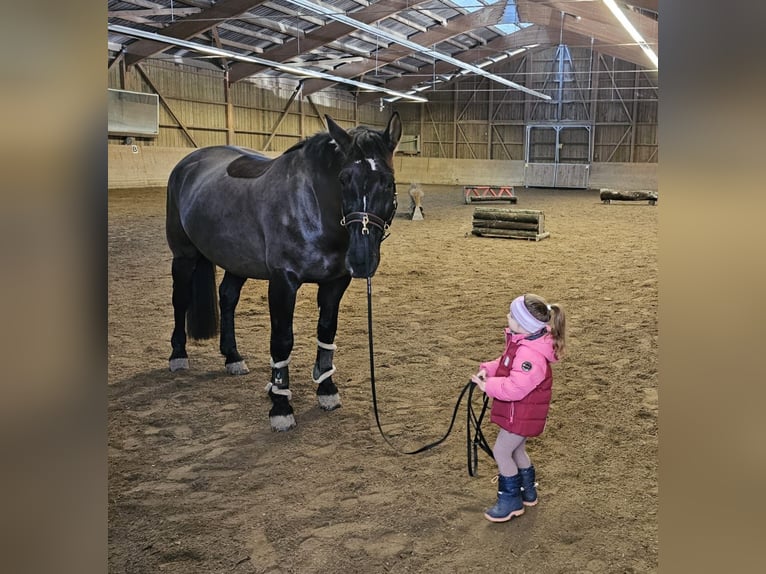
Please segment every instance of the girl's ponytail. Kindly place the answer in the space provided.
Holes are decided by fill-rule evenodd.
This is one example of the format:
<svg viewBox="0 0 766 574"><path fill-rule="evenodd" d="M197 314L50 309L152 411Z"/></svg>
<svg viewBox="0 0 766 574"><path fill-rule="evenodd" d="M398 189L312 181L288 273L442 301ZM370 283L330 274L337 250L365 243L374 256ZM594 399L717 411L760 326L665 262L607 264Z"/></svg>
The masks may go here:
<svg viewBox="0 0 766 574"><path fill-rule="evenodd" d="M543 298L535 294L529 293L524 296L524 303L526 307L534 317L543 322L551 324L551 334L554 341L554 349L556 357L560 359L564 356L566 344L565 327L565 315L563 309L557 304L548 304Z"/></svg>
<svg viewBox="0 0 766 574"><path fill-rule="evenodd" d="M562 359L565 353L566 341L566 337L565 333L566 321L563 309L557 304L550 304L551 314L551 334L554 340L554 350L557 358Z"/></svg>

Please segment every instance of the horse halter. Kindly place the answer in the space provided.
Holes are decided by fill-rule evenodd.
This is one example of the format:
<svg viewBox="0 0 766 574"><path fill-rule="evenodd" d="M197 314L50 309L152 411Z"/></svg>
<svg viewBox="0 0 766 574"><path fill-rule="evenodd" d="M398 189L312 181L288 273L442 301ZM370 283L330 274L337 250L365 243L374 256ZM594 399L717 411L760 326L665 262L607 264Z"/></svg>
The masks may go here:
<svg viewBox="0 0 766 574"><path fill-rule="evenodd" d="M390 235L389 231L391 220L387 222L381 218L374 214L366 212L352 212L342 216L340 223L344 228L351 223L361 223L362 227L361 231L362 235L369 235L369 231L368 224L379 228L383 233L382 241Z"/></svg>
<svg viewBox="0 0 766 574"><path fill-rule="evenodd" d="M362 235L369 235L369 230L368 225L372 225L380 229L383 234L381 242L387 238L390 234L389 229L395 215L398 204L396 191L393 195L393 204L394 208L390 218L386 221L374 214L366 211L358 212L351 212L344 215L340 221L341 226L346 227L351 223L361 223L362 227L361 231ZM367 204L365 197L364 207L366 210Z"/></svg>

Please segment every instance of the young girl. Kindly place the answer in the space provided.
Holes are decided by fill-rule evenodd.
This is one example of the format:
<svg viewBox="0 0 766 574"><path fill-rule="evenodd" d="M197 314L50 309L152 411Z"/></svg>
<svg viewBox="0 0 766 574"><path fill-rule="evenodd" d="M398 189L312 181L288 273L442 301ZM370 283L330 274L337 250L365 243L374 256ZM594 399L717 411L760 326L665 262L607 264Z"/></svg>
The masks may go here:
<svg viewBox="0 0 766 574"><path fill-rule="evenodd" d="M500 427L492 453L499 468L497 503L485 512L485 517L492 522L503 522L524 514L524 507L537 504L535 470L525 449L526 439L543 433L551 398L552 380L551 364L563 356L565 345L565 314L558 304L550 305L538 295L528 294L517 297L511 302L506 331L506 348L502 356L492 361L480 364L479 371L470 379L492 399L491 421Z"/></svg>

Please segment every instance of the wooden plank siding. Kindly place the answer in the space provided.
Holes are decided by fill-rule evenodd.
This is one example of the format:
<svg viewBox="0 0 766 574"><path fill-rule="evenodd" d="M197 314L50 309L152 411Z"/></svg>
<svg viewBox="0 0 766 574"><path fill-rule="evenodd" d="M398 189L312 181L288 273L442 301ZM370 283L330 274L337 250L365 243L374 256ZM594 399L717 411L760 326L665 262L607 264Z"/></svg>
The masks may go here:
<svg viewBox="0 0 766 574"><path fill-rule="evenodd" d="M612 163L658 163L658 95L657 80L633 64L602 55L585 47L568 47L568 68L559 77L555 47L511 57L487 67L488 71L545 93L562 95L559 101L547 102L474 75L463 76L421 93L429 99L428 103L384 102L381 110L380 99L359 106L350 91L329 89L304 97L294 97L295 83L282 80L276 87L256 78L236 82L227 90L224 70L212 67L200 68L156 58L142 61L142 68L161 95L159 137L133 139L144 146L193 147L176 118L183 122L188 134L201 146L229 143L265 151L281 152L299 140L324 129L324 114L330 114L343 128L363 124L384 129L392 110L400 111L404 134L420 137L420 157L480 160L488 159L521 161L525 159L525 125L537 122L569 121L590 126L593 140L593 161ZM115 65L108 69L108 87L143 92L154 91L134 68ZM124 144L125 137L109 137L109 144Z"/></svg>

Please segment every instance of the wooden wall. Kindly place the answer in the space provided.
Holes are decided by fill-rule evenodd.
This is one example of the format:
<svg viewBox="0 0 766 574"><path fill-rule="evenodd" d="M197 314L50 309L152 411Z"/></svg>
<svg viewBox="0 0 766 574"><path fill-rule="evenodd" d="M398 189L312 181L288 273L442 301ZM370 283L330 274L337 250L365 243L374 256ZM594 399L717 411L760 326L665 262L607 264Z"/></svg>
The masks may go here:
<svg viewBox="0 0 766 574"><path fill-rule="evenodd" d="M658 117L658 93L656 73L652 78L634 65L581 48L567 48L561 53L554 47L504 61L488 68L492 73L542 92L557 95L551 103L474 75L435 91L422 92L430 101L424 104L399 106L405 122L404 131L408 134L421 134L421 155L425 157L445 157L465 159L525 160L525 126L529 124L573 124L589 126L593 140L593 162L623 162L656 163L658 159L657 123Z"/></svg>
<svg viewBox="0 0 766 574"><path fill-rule="evenodd" d="M460 159L416 157L397 155L394 162L396 181L399 187L413 182L438 185L504 185L523 186L525 177L524 161L514 160ZM108 189L129 188L164 187L167 183L168 177L175 164L192 150L185 147L166 148L155 146L140 146L112 145L108 148ZM592 164L589 187L596 189L603 187L630 190L657 190L657 163L610 163ZM264 152L272 157L279 152ZM406 189L399 189L404 194Z"/></svg>
<svg viewBox="0 0 766 574"><path fill-rule="evenodd" d="M379 111L379 105L357 106L352 95L342 90L332 90L304 98L296 97L293 83L287 82L275 86L256 81L240 81L228 87L222 70L205 69L152 58L140 64L121 71L118 65L109 70L108 83L110 88L160 94L160 134L154 138L132 138L134 143L144 146L173 147L200 147L225 144L241 146L263 151L283 151L301 139L324 129L324 115L328 114L343 127L349 128L360 123L374 127L384 128L392 110ZM109 136L109 144L125 144L125 136Z"/></svg>
<svg viewBox="0 0 766 574"><path fill-rule="evenodd" d="M402 102L386 103L381 110L380 101L359 105L351 93L338 89L325 90L305 98L295 92L295 82L285 81L277 85L253 78L228 86L223 71L217 67L202 68L161 59L149 59L126 70L119 65L109 67L108 87L160 94L160 134L154 138L133 138L129 143L147 148L184 149L220 144L238 145L269 153L279 153L301 139L324 129L324 114L329 114L345 128L360 124L384 128L393 109L401 113L404 135L420 137L420 158L524 162L527 124L587 124L590 141L570 141L567 145L583 148L575 154L582 158L592 148L593 173L604 173L596 164L658 163L657 125L658 113L658 80L628 63L603 56L585 48L555 47L506 59L487 69L514 82L556 95L551 103L472 74L424 93L430 101L423 104ZM125 145L126 137L109 136L109 145ZM428 183L425 173L420 183Z"/></svg>

